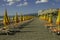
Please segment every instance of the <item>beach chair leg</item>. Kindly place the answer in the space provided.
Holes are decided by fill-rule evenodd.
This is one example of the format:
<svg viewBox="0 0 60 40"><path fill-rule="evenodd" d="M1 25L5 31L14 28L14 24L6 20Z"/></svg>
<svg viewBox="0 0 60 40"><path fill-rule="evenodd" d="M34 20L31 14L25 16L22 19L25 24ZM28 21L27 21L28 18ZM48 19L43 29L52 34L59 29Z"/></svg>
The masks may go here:
<svg viewBox="0 0 60 40"><path fill-rule="evenodd" d="M58 35L60 35L60 32L55 33Z"/></svg>

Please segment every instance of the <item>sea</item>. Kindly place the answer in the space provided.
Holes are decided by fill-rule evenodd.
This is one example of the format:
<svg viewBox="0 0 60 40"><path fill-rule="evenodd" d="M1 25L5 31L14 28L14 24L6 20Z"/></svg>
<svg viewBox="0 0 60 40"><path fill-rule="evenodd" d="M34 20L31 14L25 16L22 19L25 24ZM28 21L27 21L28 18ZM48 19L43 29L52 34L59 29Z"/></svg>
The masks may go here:
<svg viewBox="0 0 60 40"><path fill-rule="evenodd" d="M0 20L3 20L3 16L0 16Z"/></svg>
<svg viewBox="0 0 60 40"><path fill-rule="evenodd" d="M0 20L3 20L3 17L5 16L0 16ZM14 16L9 16L11 18Z"/></svg>

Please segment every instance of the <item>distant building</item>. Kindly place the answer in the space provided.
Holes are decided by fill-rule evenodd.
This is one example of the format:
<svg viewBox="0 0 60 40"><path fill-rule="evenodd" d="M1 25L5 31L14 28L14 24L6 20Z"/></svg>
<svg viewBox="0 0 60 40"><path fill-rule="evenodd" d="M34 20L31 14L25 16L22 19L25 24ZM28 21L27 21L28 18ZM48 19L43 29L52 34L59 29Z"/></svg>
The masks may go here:
<svg viewBox="0 0 60 40"><path fill-rule="evenodd" d="M51 9L53 8L49 9L41 10L38 11L38 15L47 14L48 13L52 13L57 11L57 9Z"/></svg>

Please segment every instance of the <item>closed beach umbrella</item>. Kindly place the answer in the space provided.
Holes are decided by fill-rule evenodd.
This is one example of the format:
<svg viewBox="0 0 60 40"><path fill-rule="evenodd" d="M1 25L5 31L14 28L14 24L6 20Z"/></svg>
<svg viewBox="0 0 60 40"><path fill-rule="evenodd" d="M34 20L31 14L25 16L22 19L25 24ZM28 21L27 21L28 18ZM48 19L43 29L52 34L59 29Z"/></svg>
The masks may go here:
<svg viewBox="0 0 60 40"><path fill-rule="evenodd" d="M18 23L19 21L18 15L16 11L16 14L14 18L15 23Z"/></svg>
<svg viewBox="0 0 60 40"><path fill-rule="evenodd" d="M5 10L4 15L3 23L4 25L8 25L9 23L9 18L7 14L7 10Z"/></svg>
<svg viewBox="0 0 60 40"><path fill-rule="evenodd" d="M48 23L52 24L50 23L54 22L52 20L52 14L50 14L48 19Z"/></svg>
<svg viewBox="0 0 60 40"><path fill-rule="evenodd" d="M56 21L56 25L60 25L60 10L59 8L58 13L57 20Z"/></svg>
<svg viewBox="0 0 60 40"><path fill-rule="evenodd" d="M56 24L58 28L59 31L60 29L60 8L58 11L57 21L56 19Z"/></svg>

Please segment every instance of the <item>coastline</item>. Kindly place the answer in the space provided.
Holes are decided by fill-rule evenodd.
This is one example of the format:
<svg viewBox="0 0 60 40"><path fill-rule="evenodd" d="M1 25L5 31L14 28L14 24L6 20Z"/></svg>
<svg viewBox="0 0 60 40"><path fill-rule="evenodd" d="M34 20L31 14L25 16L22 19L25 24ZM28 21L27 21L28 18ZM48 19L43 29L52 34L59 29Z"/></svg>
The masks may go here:
<svg viewBox="0 0 60 40"><path fill-rule="evenodd" d="M19 25L22 25L34 19L26 20L26 21L23 21L18 23ZM5 26L3 25L3 19L0 19L0 29L1 27ZM12 25L13 23L12 22L9 24L10 25L14 26L14 25ZM12 24L11 23L12 23Z"/></svg>
<svg viewBox="0 0 60 40"><path fill-rule="evenodd" d="M3 21L3 18L0 18L0 25Z"/></svg>
<svg viewBox="0 0 60 40"><path fill-rule="evenodd" d="M0 20L4 20L2 19L0 19Z"/></svg>

